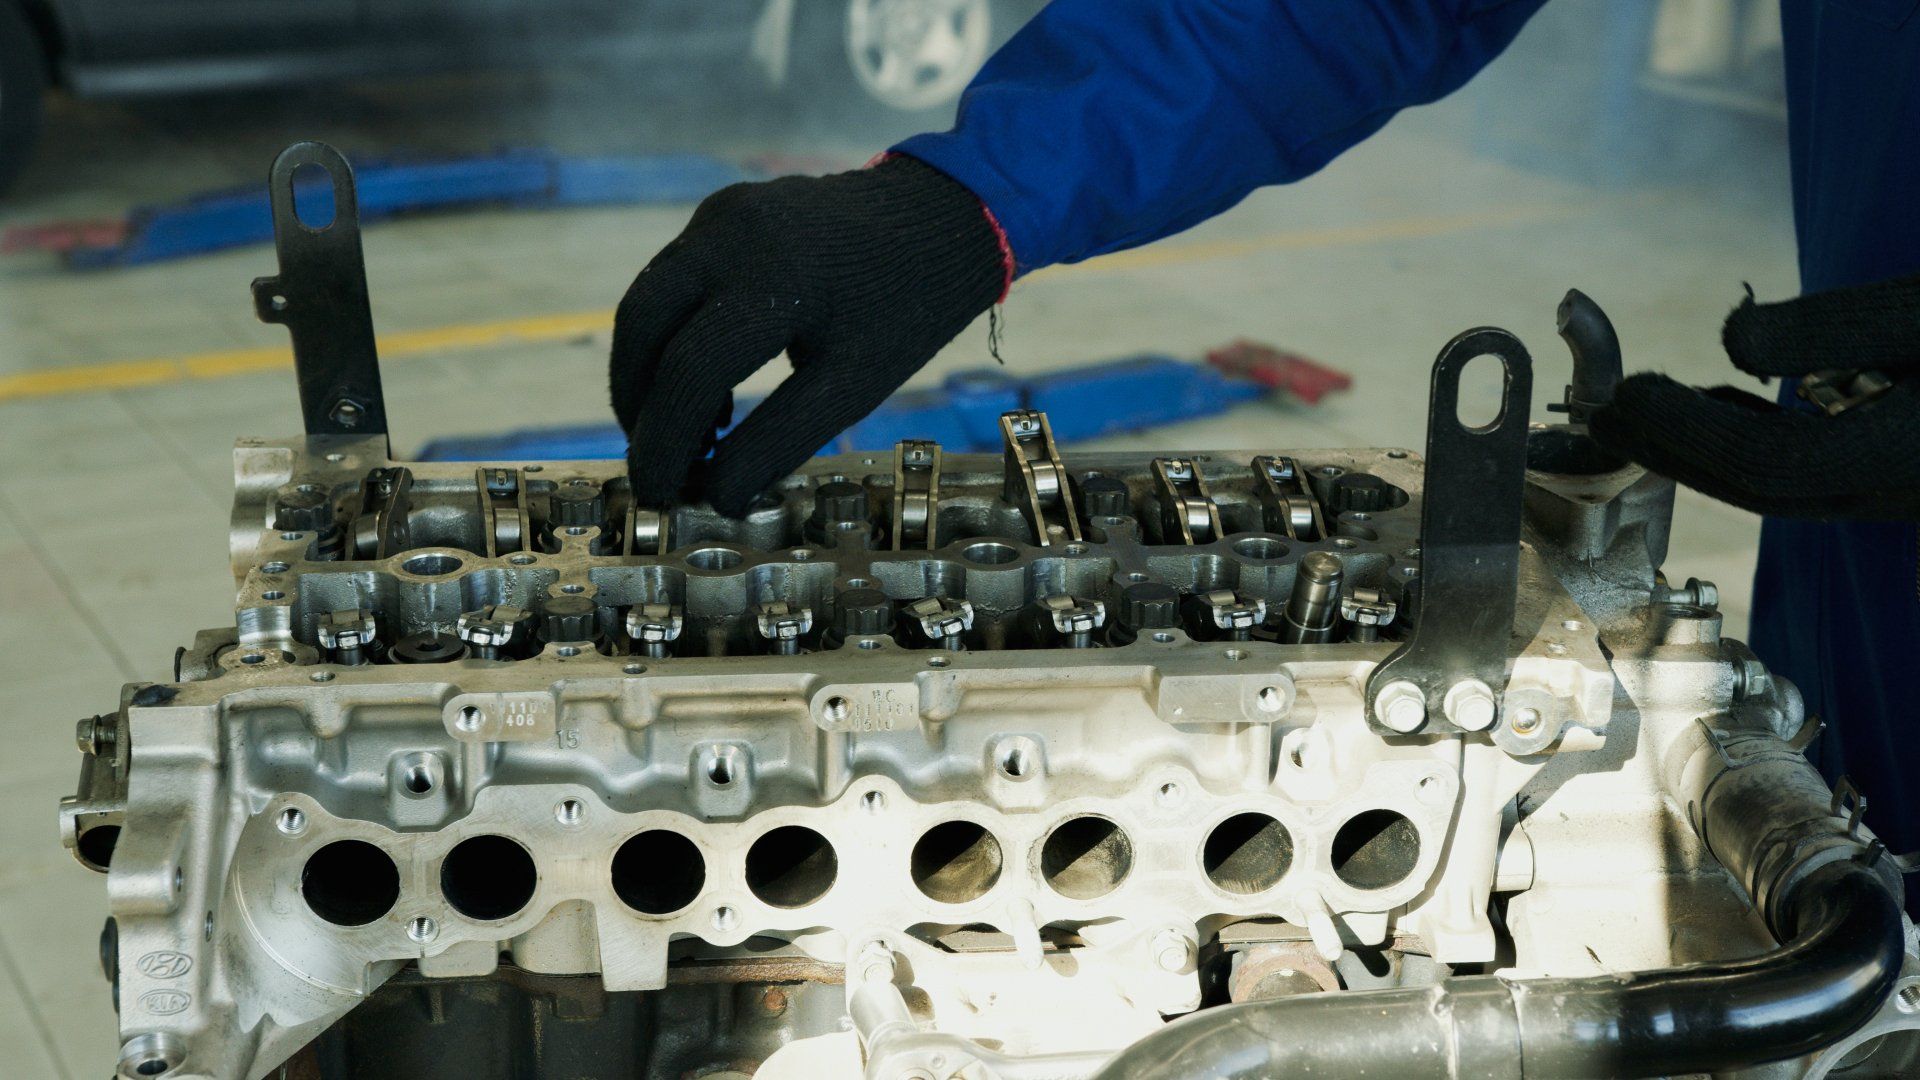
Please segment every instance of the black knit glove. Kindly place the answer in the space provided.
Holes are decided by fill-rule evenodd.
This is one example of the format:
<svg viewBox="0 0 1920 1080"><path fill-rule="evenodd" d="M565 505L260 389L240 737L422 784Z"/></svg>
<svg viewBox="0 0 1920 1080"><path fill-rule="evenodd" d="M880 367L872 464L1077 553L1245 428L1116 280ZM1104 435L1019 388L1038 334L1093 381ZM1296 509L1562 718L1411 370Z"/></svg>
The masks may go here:
<svg viewBox="0 0 1920 1080"><path fill-rule="evenodd" d="M690 479L716 510L740 517L752 499L877 406L1003 294L1006 271L1000 241L980 202L968 189L918 160L895 156L869 169L818 178L792 177L728 187L704 200L685 229L637 277L616 312L610 370L612 405L629 439L629 470L638 504L658 508L684 498ZM785 349L795 371L717 446L714 432L732 416L732 388ZM699 477L695 465L710 447L714 454Z"/></svg>
<svg viewBox="0 0 1920 1080"><path fill-rule="evenodd" d="M1604 447L1715 498L1760 513L1785 517L1894 520L1920 518L1920 276L1761 305L1748 298L1726 321L1722 340L1736 367L1759 376L1803 377L1836 371L1877 373L1893 384L1832 415L1820 410L1786 409L1728 385L1697 391L1658 374L1638 374L1619 383L1612 403L1591 415L1591 433ZM1840 398L1856 397L1872 383L1843 378L1824 380Z"/></svg>

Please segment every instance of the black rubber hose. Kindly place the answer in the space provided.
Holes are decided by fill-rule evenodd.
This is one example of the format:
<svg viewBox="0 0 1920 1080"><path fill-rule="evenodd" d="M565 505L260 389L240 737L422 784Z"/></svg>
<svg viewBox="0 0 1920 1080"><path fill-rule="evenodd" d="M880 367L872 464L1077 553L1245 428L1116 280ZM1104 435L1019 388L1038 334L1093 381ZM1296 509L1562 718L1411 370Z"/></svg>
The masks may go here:
<svg viewBox="0 0 1920 1080"><path fill-rule="evenodd" d="M1569 347L1573 361L1573 374L1567 397L1571 421L1583 424L1589 411L1611 403L1615 388L1623 377L1623 362L1617 333L1603 310L1592 300L1577 289L1571 289L1564 297L1557 311L1557 331Z"/></svg>
<svg viewBox="0 0 1920 1080"><path fill-rule="evenodd" d="M1451 979L1430 988L1314 995L1208 1009L1170 1025L1127 1048L1097 1074L1096 1080L1276 1080L1283 1077L1390 1077L1394 1080L1481 1077L1642 1077L1737 1068L1797 1056L1842 1038L1867 1022L1890 992L1904 960L1901 909L1883 881L1855 862L1833 862L1800 881L1781 913L1783 949L1748 960L1576 979L1514 980L1486 977Z"/></svg>

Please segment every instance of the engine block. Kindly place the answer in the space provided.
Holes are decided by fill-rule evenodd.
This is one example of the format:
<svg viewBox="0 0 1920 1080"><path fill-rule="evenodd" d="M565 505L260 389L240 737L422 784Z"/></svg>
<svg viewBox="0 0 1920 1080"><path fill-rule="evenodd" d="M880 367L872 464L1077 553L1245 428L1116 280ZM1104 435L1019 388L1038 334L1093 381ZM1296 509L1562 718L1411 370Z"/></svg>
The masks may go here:
<svg viewBox="0 0 1920 1080"><path fill-rule="evenodd" d="M1428 458L1400 449L1062 454L1040 413L1003 416L1004 454L955 456L912 440L887 453L817 458L735 521L700 507L636 508L620 462L402 463L377 431L239 442L230 547L238 595L234 626L200 632L169 682L127 686L117 711L82 723L80 789L61 806L63 836L83 865L105 872L112 913L104 942L127 1078L859 1076L907 1080L1105 1076L1172 1017L1295 997L1449 986L1466 976L1574 979L1767 953L1783 897L1837 858L1886 871L1869 833L1798 756L1811 734L1797 692L1721 631L1713 586L1663 577L1673 484L1601 454L1575 427L1525 427L1526 357L1480 331L1457 340L1438 368L1486 347L1507 358L1513 489L1431 435ZM1920 983L1910 923L1902 968L1848 1021L1812 1042L1715 1071L1750 1078L1913 1075ZM1569 1074L1492 1039L1430 1075L1650 1075L1615 1063ZM1761 800L1817 808L1791 820L1791 860L1749 854L1771 809L1730 810L1771 769L1793 783ZM1436 433L1451 431L1452 382L1436 375Z"/></svg>

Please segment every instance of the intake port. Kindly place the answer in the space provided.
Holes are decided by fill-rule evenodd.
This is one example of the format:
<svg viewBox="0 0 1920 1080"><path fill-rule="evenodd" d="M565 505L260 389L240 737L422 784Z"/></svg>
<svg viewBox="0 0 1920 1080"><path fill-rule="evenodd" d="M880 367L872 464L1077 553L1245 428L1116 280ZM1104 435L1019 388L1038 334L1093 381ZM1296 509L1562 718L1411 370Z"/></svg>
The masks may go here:
<svg viewBox="0 0 1920 1080"><path fill-rule="evenodd" d="M480 835L461 841L447 855L441 864L440 883L443 896L458 913L477 921L499 921L517 914L532 900L538 880L537 869L530 853L518 842L500 835Z"/></svg>
<svg viewBox="0 0 1920 1080"><path fill-rule="evenodd" d="M1001 876L1004 861L1001 845L985 827L970 821L948 821L930 828L916 844L911 854L910 867L913 882L928 897L941 903L958 904L975 900L992 889Z"/></svg>
<svg viewBox="0 0 1920 1080"><path fill-rule="evenodd" d="M1123 882L1131 870L1134 854L1130 839L1117 823L1102 817L1087 815L1068 819L1055 827L1043 842L1040 859L1042 876L1051 888L1070 899L1085 900L1098 898L1111 892Z"/></svg>
<svg viewBox="0 0 1920 1080"><path fill-rule="evenodd" d="M611 865L611 884L620 900L635 911L650 915L666 915L686 908L698 898L707 878L704 860L697 846L685 836L666 830L649 830L629 838L615 853Z"/></svg>
<svg viewBox="0 0 1920 1080"><path fill-rule="evenodd" d="M335 925L352 927L368 924L386 915L398 900L400 889L398 869L390 856L374 844L358 840L338 840L323 846L308 858L301 875L301 892L308 906L319 918Z"/></svg>
<svg viewBox="0 0 1920 1080"><path fill-rule="evenodd" d="M800 826L782 826L763 834L749 848L745 863L745 876L750 891L768 905L780 908L798 908L818 900L831 889L837 877L837 855L829 841L816 831Z"/></svg>
<svg viewBox="0 0 1920 1080"><path fill-rule="evenodd" d="M1265 813L1247 812L1229 817L1213 828L1205 840L1202 853L1203 868L1210 881L1225 892L1246 895L1262 892L1278 884L1290 868L1293 855L1293 842L1290 834L1281 822Z"/></svg>
<svg viewBox="0 0 1920 1080"><path fill-rule="evenodd" d="M1378 809L1362 812L1347 821L1335 835L1331 854L1334 871L1341 880L1356 888L1369 890L1386 888L1402 881L1412 872L1419 858L1420 848L1418 830L1408 818L1394 811Z"/></svg>

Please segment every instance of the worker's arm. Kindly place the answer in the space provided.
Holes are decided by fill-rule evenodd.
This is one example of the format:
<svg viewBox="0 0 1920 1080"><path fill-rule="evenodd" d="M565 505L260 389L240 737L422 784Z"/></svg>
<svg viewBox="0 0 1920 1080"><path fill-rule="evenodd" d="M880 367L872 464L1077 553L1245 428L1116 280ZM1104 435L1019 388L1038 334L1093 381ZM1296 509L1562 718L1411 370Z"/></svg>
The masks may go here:
<svg viewBox="0 0 1920 1080"><path fill-rule="evenodd" d="M1400 109L1437 100L1461 86L1505 48L1544 0L1054 0L989 61L962 99L953 131L912 137L897 148L940 169L978 194L1003 226L1021 272L1142 244L1192 226L1233 206L1257 187L1300 180L1382 127Z"/></svg>
<svg viewBox="0 0 1920 1080"><path fill-rule="evenodd" d="M1015 272L1150 241L1219 213L1257 186L1299 179L1376 130L1399 108L1437 99L1463 83L1508 43L1543 0L1054 0L990 62L967 93L955 131L908 140L896 158L861 172L733 186L702 203L685 233L654 258L630 289L617 314L611 365L612 403L630 438L629 469L641 505L663 506L694 485L723 513L742 514L752 498L878 404L1004 293ZM717 446L701 477L695 471L738 383L785 350L794 374Z"/></svg>

